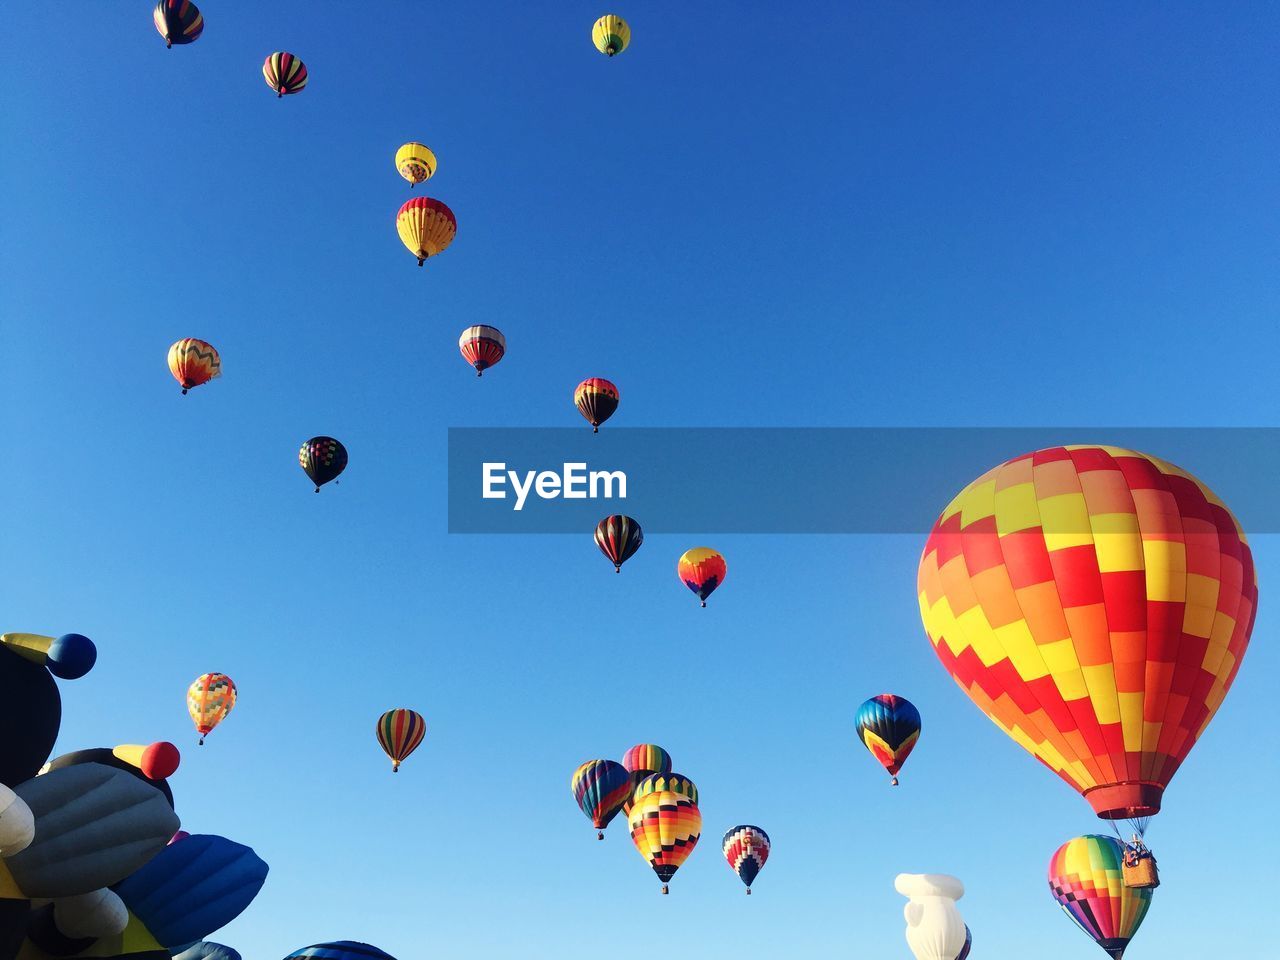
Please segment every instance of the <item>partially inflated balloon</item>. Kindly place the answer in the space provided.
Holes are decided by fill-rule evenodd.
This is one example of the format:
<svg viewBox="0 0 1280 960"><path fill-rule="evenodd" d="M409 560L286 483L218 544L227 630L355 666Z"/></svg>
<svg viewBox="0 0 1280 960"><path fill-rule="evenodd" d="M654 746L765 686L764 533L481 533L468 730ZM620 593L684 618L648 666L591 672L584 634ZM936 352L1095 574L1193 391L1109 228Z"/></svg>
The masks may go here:
<svg viewBox="0 0 1280 960"><path fill-rule="evenodd" d="M506 345L505 336L495 327L483 325L475 325L465 329L460 336L458 342L461 355L477 372L477 377L481 376L484 370L497 364L505 355Z"/></svg>
<svg viewBox="0 0 1280 960"><path fill-rule="evenodd" d="M918 573L919 602L925 628L939 660L971 699L1005 732L1086 797L1100 818L1147 817L1159 811L1163 791L1217 710L1235 678L1247 646L1256 611L1257 587L1252 554L1236 519L1209 489L1183 470L1145 454L1114 447L1076 446L1046 449L1008 461L974 481L943 511L925 546Z"/></svg>
<svg viewBox="0 0 1280 960"><path fill-rule="evenodd" d="M292 952L284 960L395 960L389 954L369 944L352 941L339 941L314 945Z"/></svg>
<svg viewBox="0 0 1280 960"><path fill-rule="evenodd" d="M601 551L615 566L615 572L620 572L621 565L639 549L643 542L643 531L638 522L629 517L621 515L612 515L601 520L597 525L594 536L597 545Z"/></svg>
<svg viewBox="0 0 1280 960"><path fill-rule="evenodd" d="M620 393L617 387L608 380L593 377L582 381L575 390L574 403L581 414L593 427L593 432L598 433L600 425L609 419L617 409L620 399Z"/></svg>
<svg viewBox="0 0 1280 960"><path fill-rule="evenodd" d="M333 437L318 436L312 438L303 444L299 451L299 464L314 484L317 494L321 486L337 478L345 469L348 463L348 454L344 445Z"/></svg>
<svg viewBox="0 0 1280 960"><path fill-rule="evenodd" d="M262 72L267 85L277 92L278 98L288 94L297 94L306 86L308 79L307 69L303 62L294 55L287 52L274 52L265 59Z"/></svg>
<svg viewBox="0 0 1280 960"><path fill-rule="evenodd" d="M439 254L451 244L456 235L457 221L451 209L441 201L427 197L415 197L403 204L396 214L397 231L404 245L418 260L421 267L426 259Z"/></svg>
<svg viewBox="0 0 1280 960"><path fill-rule="evenodd" d="M421 715L410 709L400 708L385 712L376 723L376 736L381 747L393 764L393 772L397 772L401 762L417 749L424 739L426 730L425 722Z"/></svg>
<svg viewBox="0 0 1280 960"><path fill-rule="evenodd" d="M740 825L732 828L725 834L722 843L722 849L727 862L746 886L746 893L751 895L751 886L759 872L767 861L771 848L770 839L765 831L754 825Z"/></svg>
<svg viewBox="0 0 1280 960"><path fill-rule="evenodd" d="M189 713L200 736L199 744L203 744L205 736L224 720L235 705L237 698L236 686L229 676L219 673L208 673L200 676L190 686L187 693L187 704Z"/></svg>
<svg viewBox="0 0 1280 960"><path fill-rule="evenodd" d="M216 349L208 342L194 338L184 338L171 345L168 354L168 365L172 375L182 388L182 394L186 394L190 388L204 384L221 375L220 357Z"/></svg>
<svg viewBox="0 0 1280 960"><path fill-rule="evenodd" d="M1049 864L1048 879L1051 893L1067 915L1106 952L1115 960L1119 960L1144 919L1151 903L1153 890L1149 888L1132 888L1125 885L1123 877L1123 844L1110 836L1086 835L1067 842L1054 853Z"/></svg>
<svg viewBox="0 0 1280 960"><path fill-rule="evenodd" d="M157 31L165 41L168 49L174 44L185 45L193 42L201 36L204 26L203 17L197 6L189 0L159 0L153 11L153 20Z"/></svg>
<svg viewBox="0 0 1280 960"><path fill-rule="evenodd" d="M693 851L699 839L702 823L699 807L686 797L669 791L658 791L644 796L635 802L629 814L629 826L633 842L663 883L662 894L668 893L668 882Z"/></svg>
<svg viewBox="0 0 1280 960"><path fill-rule="evenodd" d="M398 149L395 158L395 165L401 176L410 183L411 188L429 179L437 171L437 161L433 152L423 144L418 142L407 142Z"/></svg>
<svg viewBox="0 0 1280 960"><path fill-rule="evenodd" d="M918 710L907 699L891 694L881 694L867 700L859 708L855 721L859 737L870 753L890 773L892 785L898 786L897 774L918 741L921 730L921 719Z"/></svg>
<svg viewBox="0 0 1280 960"><path fill-rule="evenodd" d="M677 571L680 580L700 599L702 607L706 608L706 600L723 581L727 571L727 566L723 556L713 549L704 547L696 547L685 552L678 560Z"/></svg>
<svg viewBox="0 0 1280 960"><path fill-rule="evenodd" d="M631 792L632 782L630 773L620 764L611 760L598 759L585 762L577 768L571 778L571 791L584 814L589 818L598 831L598 839L604 839L603 830L622 809Z"/></svg>
<svg viewBox="0 0 1280 960"><path fill-rule="evenodd" d="M607 56L612 57L626 49L630 40L630 27L620 16L609 14L598 19L593 26L592 35L593 41L598 50Z"/></svg>

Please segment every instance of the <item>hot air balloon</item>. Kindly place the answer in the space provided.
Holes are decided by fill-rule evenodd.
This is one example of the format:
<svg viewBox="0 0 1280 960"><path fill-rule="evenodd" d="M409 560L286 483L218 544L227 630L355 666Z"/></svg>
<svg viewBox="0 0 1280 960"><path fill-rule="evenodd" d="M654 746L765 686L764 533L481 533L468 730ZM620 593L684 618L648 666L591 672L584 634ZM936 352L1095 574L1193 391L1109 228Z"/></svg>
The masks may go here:
<svg viewBox="0 0 1280 960"><path fill-rule="evenodd" d="M376 735L380 745L393 764L393 773L398 771L399 764L418 748L425 736L426 728L424 719L415 711L401 708L390 710L381 715L376 725Z"/></svg>
<svg viewBox="0 0 1280 960"><path fill-rule="evenodd" d="M216 349L206 341L194 338L185 338L177 341L170 347L168 354L168 365L171 372L182 388L182 394L186 394L190 388L201 385L221 375L220 357Z"/></svg>
<svg viewBox="0 0 1280 960"><path fill-rule="evenodd" d="M600 425L609 419L618 407L620 396L618 388L608 380L593 377L582 381L575 390L574 401L580 413L593 427L593 432L598 434Z"/></svg>
<svg viewBox="0 0 1280 960"><path fill-rule="evenodd" d="M410 183L411 188L431 178L437 169L437 160L433 152L422 143L413 141L403 144L398 150L395 157L395 165L401 176Z"/></svg>
<svg viewBox="0 0 1280 960"><path fill-rule="evenodd" d="M597 759L585 762L577 768L571 778L571 790L577 803L598 831L598 839L603 841L605 828L623 807L631 792L632 782L630 773L620 764L611 760Z"/></svg>
<svg viewBox="0 0 1280 960"><path fill-rule="evenodd" d="M895 877L895 889L910 901L904 908L904 917L907 923L905 935L910 949L917 960L954 960L961 955L968 937L968 930L955 902L964 896L964 884L955 877L938 874L904 874Z"/></svg>
<svg viewBox="0 0 1280 960"><path fill-rule="evenodd" d="M299 452L299 463L308 476L315 485L315 492L319 492L321 486L337 478L347 468L348 456L345 446L339 441L328 436L318 436L312 438L303 444Z"/></svg>
<svg viewBox="0 0 1280 960"><path fill-rule="evenodd" d="M157 31L165 41L168 49L174 44L185 45L193 42L201 36L204 26L203 17L197 6L189 0L159 0L153 11L153 20Z"/></svg>
<svg viewBox="0 0 1280 960"><path fill-rule="evenodd" d="M710 548L696 547L685 552L678 560L677 571L680 580L694 593L699 597L702 607L706 608L706 600L723 581L727 571L726 563L722 555Z"/></svg>
<svg viewBox="0 0 1280 960"><path fill-rule="evenodd" d="M1123 845L1111 836L1087 835L1067 841L1053 854L1047 871L1050 891L1065 913L1114 960L1121 960L1124 951L1142 923L1151 904L1153 891L1148 888L1132 888L1125 885L1122 874Z"/></svg>
<svg viewBox="0 0 1280 960"><path fill-rule="evenodd" d="M688 777L678 773L669 772L651 774L642 778L635 782L631 795L631 804L643 796L653 792L668 791L676 793L689 799L695 804L699 803L699 795L696 785Z"/></svg>
<svg viewBox="0 0 1280 960"><path fill-rule="evenodd" d="M284 960L396 960L377 947L364 943L346 940L314 945L292 952Z"/></svg>
<svg viewBox="0 0 1280 960"><path fill-rule="evenodd" d="M496 364L505 356L506 342L504 335L495 327L484 325L475 325L465 329L460 336L458 343L461 354L466 361L472 365L477 372L477 377L482 376L483 371Z"/></svg>
<svg viewBox="0 0 1280 960"><path fill-rule="evenodd" d="M669 774L672 769L672 760L670 754L659 745L648 743L642 743L630 747L622 756L622 765L631 775L633 790L641 781L654 774ZM633 802L633 796L629 794L624 805L623 812L629 815Z"/></svg>
<svg viewBox="0 0 1280 960"><path fill-rule="evenodd" d="M662 894L668 894L668 882L693 851L699 839L702 822L699 807L686 797L670 791L659 791L642 796L633 804L629 816L630 833L634 844L663 883Z"/></svg>
<svg viewBox="0 0 1280 960"><path fill-rule="evenodd" d="M600 17L593 26L592 37L596 48L607 56L612 57L626 49L630 41L630 27L621 17L610 14Z"/></svg>
<svg viewBox="0 0 1280 960"><path fill-rule="evenodd" d="M451 244L456 234L457 226L456 218L450 208L441 201L427 197L414 197L402 205L397 212L396 223L400 238L405 246L418 260L421 267L426 259L439 254Z"/></svg>
<svg viewBox="0 0 1280 960"><path fill-rule="evenodd" d="M265 59L262 71L266 84L276 92L279 99L288 94L295 94L301 92L308 82L308 72L304 63L293 54L286 52L274 52Z"/></svg>
<svg viewBox="0 0 1280 960"><path fill-rule="evenodd" d="M859 707L855 721L859 737L870 753L890 773L892 786L898 786L897 774L918 741L921 730L921 719L918 710L907 699L891 694L881 694L867 700Z"/></svg>
<svg viewBox="0 0 1280 960"><path fill-rule="evenodd" d="M189 713L200 736L199 745L203 744L205 736L224 720L236 703L237 695L236 686L229 676L219 673L206 673L197 678L190 686L187 693L187 704Z"/></svg>
<svg viewBox="0 0 1280 960"><path fill-rule="evenodd" d="M722 849L727 862L746 886L746 894L751 895L751 885L767 861L771 847L770 840L766 832L757 826L749 825L740 825L732 828L725 834L722 843Z"/></svg>
<svg viewBox="0 0 1280 960"><path fill-rule="evenodd" d="M1159 812L1163 791L1229 691L1248 643L1256 611L1257 589L1252 555L1237 520L1217 497L1189 473L1153 457L1122 448L1084 445L1045 449L1005 462L971 483L945 508L925 546L918 573L919 601L925 628L937 656L964 691L998 726L1083 795L1102 819L1143 818Z"/></svg>
<svg viewBox="0 0 1280 960"><path fill-rule="evenodd" d="M643 543L643 532L638 522L631 518L621 515L613 515L600 520L595 531L595 541L600 550L615 566L615 572L620 572L621 565L635 553Z"/></svg>

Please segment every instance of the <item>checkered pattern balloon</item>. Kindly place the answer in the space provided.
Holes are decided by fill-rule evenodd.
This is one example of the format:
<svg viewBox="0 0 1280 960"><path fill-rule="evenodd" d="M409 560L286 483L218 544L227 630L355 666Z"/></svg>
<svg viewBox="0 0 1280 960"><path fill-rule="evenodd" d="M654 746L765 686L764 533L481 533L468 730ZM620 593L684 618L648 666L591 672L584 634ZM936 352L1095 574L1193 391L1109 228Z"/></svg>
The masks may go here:
<svg viewBox="0 0 1280 960"><path fill-rule="evenodd" d="M700 812L696 804L685 797L670 791L658 791L639 798L634 804L629 816L629 825L633 843L663 883L663 894L668 892L667 883L693 851L699 839L702 823Z"/></svg>
<svg viewBox="0 0 1280 960"><path fill-rule="evenodd" d="M1105 951L1118 960L1143 921L1151 903L1153 890L1149 888L1132 888L1125 885L1122 874L1123 846L1118 840L1108 836L1086 835L1066 842L1054 853L1049 864L1048 879L1051 893L1067 915Z"/></svg>
<svg viewBox="0 0 1280 960"><path fill-rule="evenodd" d="M746 886L748 895L751 891L751 885L768 859L771 847L769 837L765 831L755 825L740 825L732 828L725 834L722 843L722 849L727 862Z"/></svg>
<svg viewBox="0 0 1280 960"><path fill-rule="evenodd" d="M236 703L237 693L236 686L229 676L219 673L207 673L197 678L190 686L187 693L187 704L189 713L200 736L199 744L203 744L205 736L227 716Z"/></svg>

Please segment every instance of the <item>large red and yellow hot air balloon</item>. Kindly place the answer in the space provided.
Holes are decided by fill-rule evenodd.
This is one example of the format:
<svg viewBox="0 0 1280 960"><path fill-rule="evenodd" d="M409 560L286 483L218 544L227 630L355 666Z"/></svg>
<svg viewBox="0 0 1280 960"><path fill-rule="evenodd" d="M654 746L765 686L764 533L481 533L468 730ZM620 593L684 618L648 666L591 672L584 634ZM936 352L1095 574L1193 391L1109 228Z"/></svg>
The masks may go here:
<svg viewBox="0 0 1280 960"><path fill-rule="evenodd" d="M184 338L172 344L168 353L168 365L173 376L181 386L184 395L193 387L201 385L221 375L220 357L216 349L206 341L194 338Z"/></svg>
<svg viewBox="0 0 1280 960"><path fill-rule="evenodd" d="M229 676L219 673L208 673L200 676L190 686L187 693L187 704L189 713L200 736L199 745L203 744L205 736L224 720L236 703L237 697L236 686Z"/></svg>
<svg viewBox="0 0 1280 960"><path fill-rule="evenodd" d="M1127 449L1084 445L1046 449L1007 461L971 483L943 511L926 544L918 571L919 601L925 628L939 659L966 693L998 726L1084 796L1102 819L1143 818L1159 812L1163 791L1222 702L1235 677L1248 644L1256 610L1257 588L1251 551L1235 517L1211 491L1187 472L1159 459Z"/></svg>
<svg viewBox="0 0 1280 960"><path fill-rule="evenodd" d="M629 815L629 826L633 842L641 854L649 863L663 884L662 893L668 894L668 882L693 851L699 840L702 824L700 812L696 804L686 797L671 791L656 791L635 799Z"/></svg>
<svg viewBox="0 0 1280 960"><path fill-rule="evenodd" d="M392 763L393 773L398 772L399 765L419 747L425 737L426 727L425 722L421 715L410 709L399 708L388 711L381 715L376 724L376 735L380 745Z"/></svg>
<svg viewBox="0 0 1280 960"><path fill-rule="evenodd" d="M445 203L429 197L414 197L402 205L397 212L396 221L398 233L405 246L418 260L421 267L427 258L437 255L449 246L456 235L457 223L454 214Z"/></svg>
<svg viewBox="0 0 1280 960"><path fill-rule="evenodd" d="M305 64L292 53L284 52L274 52L265 59L262 70L265 82L277 93L278 98L301 92L308 82L308 72Z"/></svg>

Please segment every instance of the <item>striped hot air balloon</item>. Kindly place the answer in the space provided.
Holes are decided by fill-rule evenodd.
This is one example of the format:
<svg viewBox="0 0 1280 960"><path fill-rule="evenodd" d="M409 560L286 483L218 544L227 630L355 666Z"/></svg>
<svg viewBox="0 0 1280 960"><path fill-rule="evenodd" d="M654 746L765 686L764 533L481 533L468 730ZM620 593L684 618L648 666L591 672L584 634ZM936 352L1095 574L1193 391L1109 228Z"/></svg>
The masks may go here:
<svg viewBox="0 0 1280 960"><path fill-rule="evenodd" d="M873 757L890 773L892 786L898 786L897 775L917 742L921 731L921 719L918 710L907 699L891 694L881 694L867 700L859 708L855 721L859 737Z"/></svg>
<svg viewBox="0 0 1280 960"><path fill-rule="evenodd" d="M224 720L237 702L237 689L231 678L222 673L206 673L197 678L190 686L187 693L187 704L189 713L200 736L199 745L203 744L205 736Z"/></svg>
<svg viewBox="0 0 1280 960"><path fill-rule="evenodd" d="M630 773L633 790L641 781L654 774L669 774L672 770L672 758L666 750L655 744L642 742L631 747L623 754L622 765ZM633 795L629 794L624 805L624 813L629 814L633 804Z"/></svg>
<svg viewBox="0 0 1280 960"><path fill-rule="evenodd" d="M419 183L424 182L434 175L438 167L436 156L427 146L415 141L403 144L398 150L395 157L395 165L401 176L410 183L411 189Z"/></svg>
<svg viewBox="0 0 1280 960"><path fill-rule="evenodd" d="M477 372L477 377L482 376L483 371L497 364L505 356L506 344L505 336L495 327L484 325L475 325L467 328L461 333L458 343L461 355Z"/></svg>
<svg viewBox="0 0 1280 960"><path fill-rule="evenodd" d="M582 381L575 390L574 403L581 414L593 427L593 432L598 434L600 425L609 419L617 409L620 399L620 393L617 387L608 380L593 377Z"/></svg>
<svg viewBox="0 0 1280 960"><path fill-rule="evenodd" d="M1143 921L1151 905L1153 889L1126 887L1123 878L1123 845L1111 836L1088 835L1069 840L1052 855L1048 870L1050 892L1066 914L1114 960L1119 960Z"/></svg>
<svg viewBox="0 0 1280 960"><path fill-rule="evenodd" d="M597 545L601 551L615 566L615 572L620 572L621 565L634 555L643 543L643 530L633 518L621 515L612 515L601 520L597 525L594 536Z"/></svg>
<svg viewBox="0 0 1280 960"><path fill-rule="evenodd" d="M344 471L348 461L348 454L344 445L333 437L318 436L312 438L303 444L299 452L299 463L303 470L315 485L315 492L319 492L321 486L337 478Z"/></svg>
<svg viewBox="0 0 1280 960"><path fill-rule="evenodd" d="M265 59L262 72L267 85L277 93L278 98L301 92L308 82L308 72L305 64L292 53L284 52L274 52Z"/></svg>
<svg viewBox="0 0 1280 960"><path fill-rule="evenodd" d="M571 777L571 790L577 803L598 831L598 840L604 840L603 830L622 809L631 792L632 782L630 773L620 764L612 760L596 759L580 764Z"/></svg>
<svg viewBox="0 0 1280 960"><path fill-rule="evenodd" d="M708 547L696 547L685 552L678 560L677 573L680 580L701 600L701 606L705 609L707 599L723 581L727 572L727 565L722 555Z"/></svg>
<svg viewBox="0 0 1280 960"><path fill-rule="evenodd" d="M941 514L925 546L918 573L919 602L925 629L940 661L969 697L1005 732L1084 796L1102 819L1141 818L1158 813L1164 790L1214 715L1233 682L1249 641L1258 600L1252 554L1235 516L1205 485L1178 467L1148 455L1115 447L1083 445L1044 449L1003 463L968 485Z"/></svg>
<svg viewBox="0 0 1280 960"><path fill-rule="evenodd" d="M376 724L376 736L381 747L392 762L393 773L397 772L402 761L415 751L424 739L426 730L425 722L421 715L410 709L400 708L387 711L381 715Z"/></svg>
<svg viewBox="0 0 1280 960"><path fill-rule="evenodd" d="M441 201L428 197L413 197L400 207L396 216L397 231L404 245L418 259L418 265L422 266L426 259L439 254L451 244L457 232L457 221L451 209Z"/></svg>
<svg viewBox="0 0 1280 960"><path fill-rule="evenodd" d="M644 796L635 802L629 814L629 826L633 842L663 884L662 893L668 894L668 883L680 866L684 864L698 843L702 825L701 815L697 805L684 796L670 791L658 791Z"/></svg>
<svg viewBox="0 0 1280 960"><path fill-rule="evenodd" d="M173 343L169 349L167 360L171 373L182 389L182 394L186 395L190 388L204 384L221 375L220 357L217 350L208 342L194 338L184 338Z"/></svg>
<svg viewBox="0 0 1280 960"><path fill-rule="evenodd" d="M156 30L166 42L166 47L170 48L175 44L183 45L192 43L202 35L204 24L202 14L196 5L188 0L159 0L153 11L153 19Z"/></svg>
<svg viewBox="0 0 1280 960"><path fill-rule="evenodd" d="M723 836L722 847L726 861L746 886L746 893L750 896L752 884L769 857L771 846L769 837L763 829L753 825L740 825L732 828Z"/></svg>

